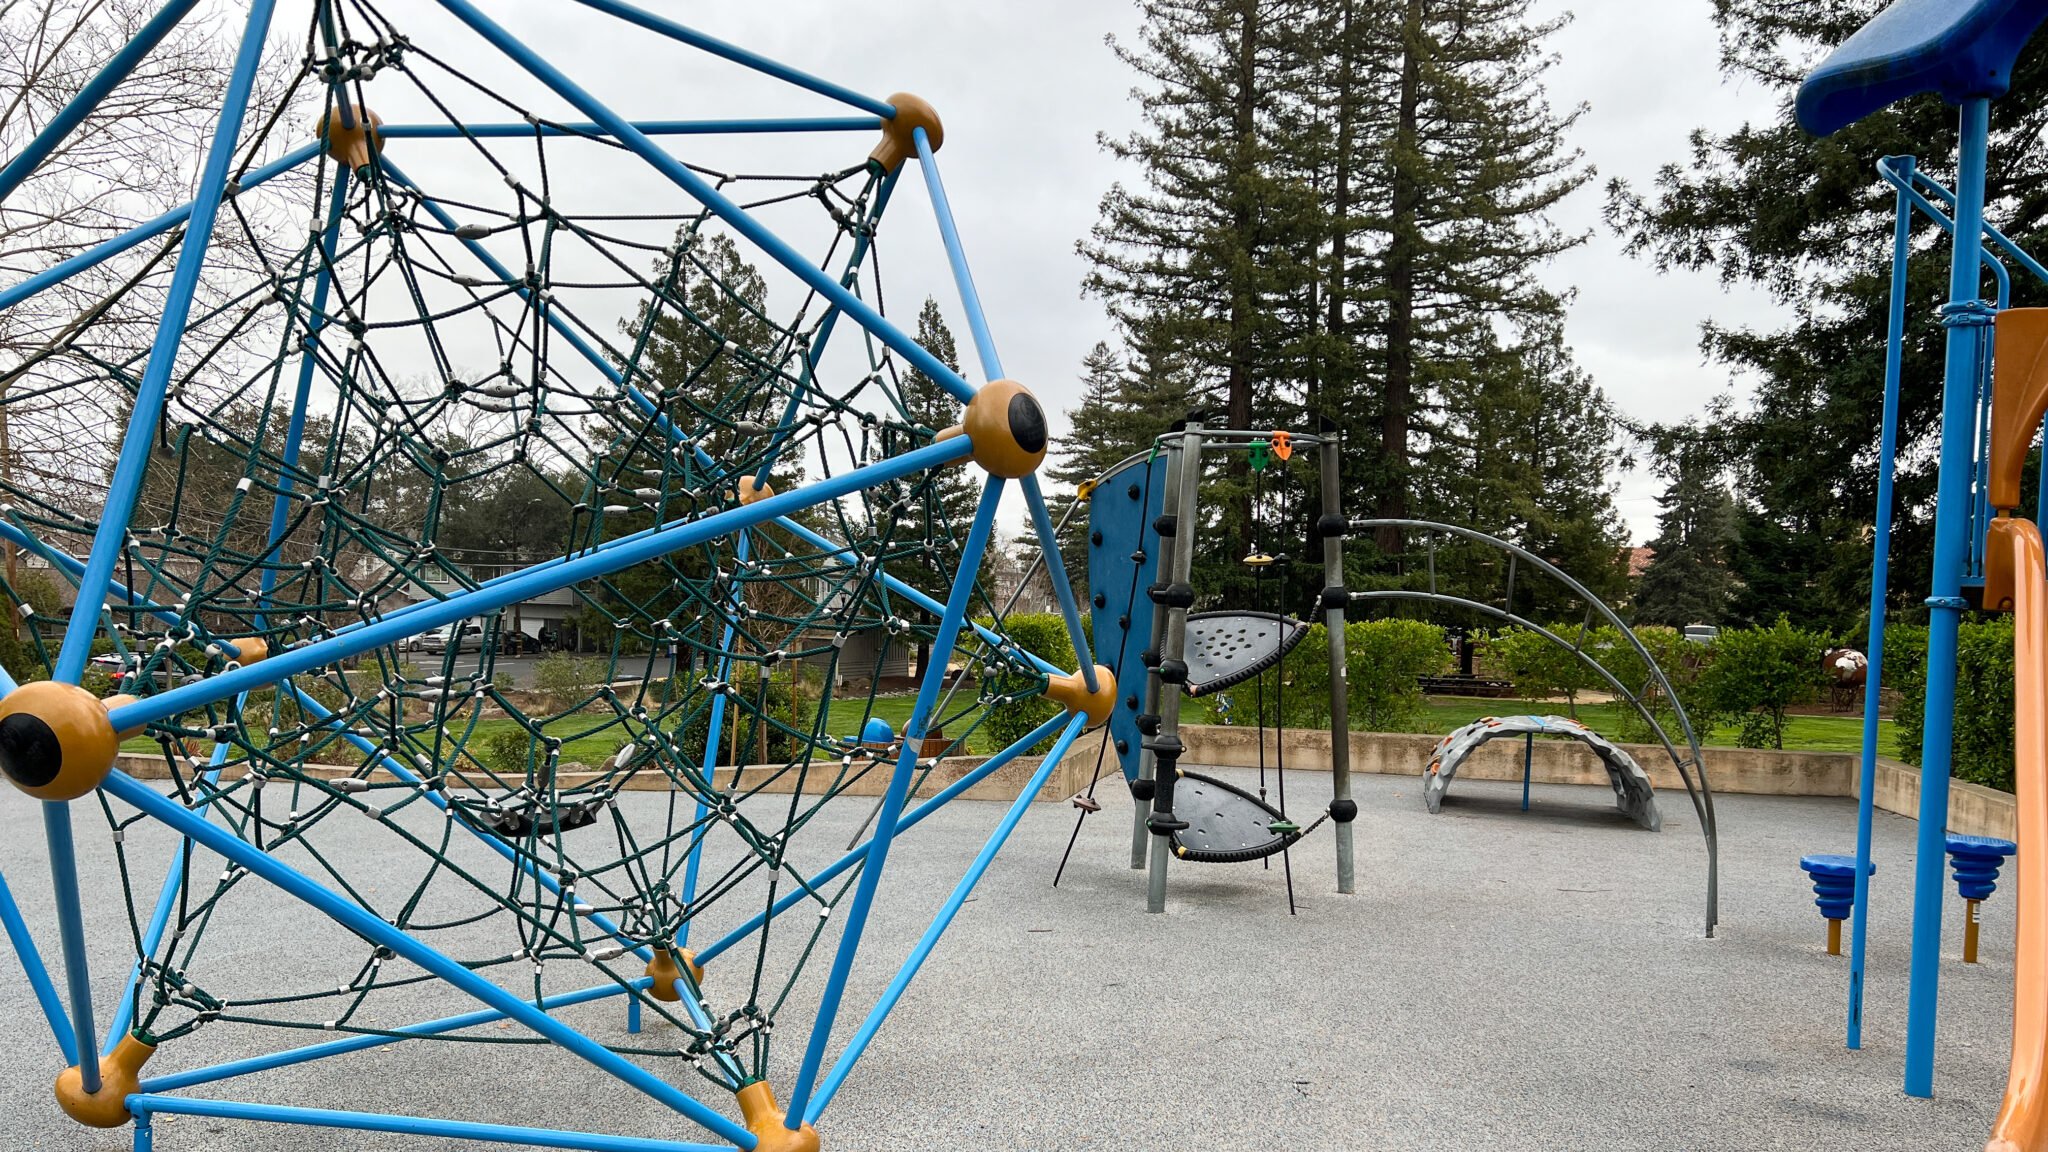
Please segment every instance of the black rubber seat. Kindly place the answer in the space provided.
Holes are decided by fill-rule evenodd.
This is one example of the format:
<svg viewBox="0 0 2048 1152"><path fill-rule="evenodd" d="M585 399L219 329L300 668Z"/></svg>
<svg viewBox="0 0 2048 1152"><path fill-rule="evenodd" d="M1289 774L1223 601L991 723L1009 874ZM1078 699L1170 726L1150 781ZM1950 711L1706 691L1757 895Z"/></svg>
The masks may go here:
<svg viewBox="0 0 2048 1152"><path fill-rule="evenodd" d="M1275 665L1307 635L1309 625L1274 613L1214 611L1190 614L1187 618L1185 661L1189 669L1183 690L1191 697L1199 697L1249 680Z"/></svg>

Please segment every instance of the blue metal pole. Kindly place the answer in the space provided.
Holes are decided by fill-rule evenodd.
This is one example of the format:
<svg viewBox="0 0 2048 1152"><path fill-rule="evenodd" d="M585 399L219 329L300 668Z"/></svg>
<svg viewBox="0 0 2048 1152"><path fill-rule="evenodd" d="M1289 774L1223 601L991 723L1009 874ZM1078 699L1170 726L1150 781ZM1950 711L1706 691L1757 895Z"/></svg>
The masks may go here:
<svg viewBox="0 0 2048 1152"><path fill-rule="evenodd" d="M1985 224L1981 233L1995 247L2005 252L2040 281L2048 284L2048 269L1995 227ZM1908 185L1914 188L1925 188L1952 208L1956 202L1955 195L1938 182L1922 173L1908 168ZM1946 229L1953 230L1953 226L1946 216L1927 202L1915 191L1913 195L1917 207L1937 219ZM1879 162L1880 173L1884 173L1884 161ZM1891 180L1895 185L1899 185L1899 180Z"/></svg>
<svg viewBox="0 0 2048 1152"><path fill-rule="evenodd" d="M0 201L4 201L133 70L196 5L197 0L169 0L102 68L43 129L27 146L0 170Z"/></svg>
<svg viewBox="0 0 2048 1152"><path fill-rule="evenodd" d="M2037 475L2037 493L2035 511L2037 518L2048 517L2048 420L2044 420L2043 427L2039 435L2044 438L2039 441L2042 445L2042 456Z"/></svg>
<svg viewBox="0 0 2048 1152"><path fill-rule="evenodd" d="M803 1117L806 1123L816 1123L851 1070L970 895L1087 722L1086 715L1074 714L1058 739L983 846L835 1064L821 1082Z"/></svg>
<svg viewBox="0 0 2048 1152"><path fill-rule="evenodd" d="M971 399L975 390L964 379L864 301L840 285L707 182L477 9L469 0L439 0L442 5L587 116L601 124L622 143L827 300L835 304L878 339L964 403ZM580 0L593 6L634 11L606 0Z"/></svg>
<svg viewBox="0 0 2048 1152"><path fill-rule="evenodd" d="M777 118L710 120L632 121L634 127L647 136L739 134L771 134L879 130L884 118L878 115L845 117ZM592 136L609 137L607 130L594 123L547 123L508 122L468 124L431 123L380 125L377 132L382 139L427 138L514 138Z"/></svg>
<svg viewBox="0 0 2048 1152"><path fill-rule="evenodd" d="M171 230L191 217L195 204L188 204L164 213L98 245L0 291L0 312L68 278L133 248L147 240ZM241 188L246 191L294 168L319 152L320 146L316 143L302 146L271 163L248 173L241 181Z"/></svg>
<svg viewBox="0 0 2048 1152"><path fill-rule="evenodd" d="M182 243L149 358L137 392L104 509L53 672L53 680L76 685L81 680L111 576L127 537L129 521L143 478L201 271L227 181L274 6L274 0L254 0L193 204L190 227Z"/></svg>
<svg viewBox="0 0 2048 1152"><path fill-rule="evenodd" d="M339 228L345 212L350 173L347 165L336 165L325 228L320 241L321 264L316 274L298 377L268 534L268 546L275 548L284 534L289 519L291 495L296 485L291 471L299 461L309 406L311 388L318 362L317 356L331 284L331 268L338 245ZM276 581L276 569L267 565L261 574L259 607L266 607ZM265 616L258 615L258 626L264 626Z"/></svg>
<svg viewBox="0 0 2048 1152"><path fill-rule="evenodd" d="M832 305L821 317L806 355L803 377L791 393L775 431L779 437L785 437L793 427L809 381L813 379L840 315L840 310ZM890 199L901 171L900 167L882 177L866 220L867 227L858 231L840 278L841 283L850 285L854 281L870 247L875 230ZM767 451L756 474L756 482L765 484L787 441L779 438Z"/></svg>
<svg viewBox="0 0 2048 1152"><path fill-rule="evenodd" d="M306 903L370 943L386 947L457 989L493 1008L660 1103L666 1105L719 1136L750 1150L758 1141L737 1124L526 1001L224 829L210 823L117 769L104 780L104 791Z"/></svg>
<svg viewBox="0 0 2048 1152"><path fill-rule="evenodd" d="M723 735L725 714L729 693L721 691L712 702L705 745L701 761L701 770L705 780L712 780L717 769L718 751ZM680 898L682 906L688 909L695 899L705 837L702 827L694 836L688 853ZM720 682L730 682L733 657L732 650L738 621L729 617L722 634L720 663L717 678ZM735 564L745 565L749 558L749 537L742 533L735 546ZM727 612L734 612L741 601L741 585L736 572L727 599ZM701 826L710 810L701 794L695 805L693 825ZM685 947L694 918L683 920L676 936L676 948Z"/></svg>
<svg viewBox="0 0 2048 1152"><path fill-rule="evenodd" d="M135 1003L133 991L141 974L143 961L154 952L160 943L185 877L186 859L182 838L173 850L170 866L159 893L159 897L141 937L137 958L132 965L100 1049L101 1056L110 1055L133 1021ZM209 785L216 781L230 747L226 742L214 744L205 778ZM209 790L195 811L203 817L210 807L211 794Z"/></svg>
<svg viewBox="0 0 2048 1152"><path fill-rule="evenodd" d="M70 1005L70 1019L74 1033L73 1053L80 1071L81 1086L87 1094L97 1092L100 1085L98 1061L86 1058L96 1050L90 974L86 950L69 802L42 802L45 829Z"/></svg>
<svg viewBox="0 0 2048 1152"><path fill-rule="evenodd" d="M1022 488L1040 546L1045 568L1059 604L1085 686L1092 694L1099 687L1093 659L1079 613L1077 604L1060 552L1056 531L1035 473L1023 477Z"/></svg>
<svg viewBox="0 0 2048 1152"><path fill-rule="evenodd" d="M76 1035L33 938L4 878L0 874L0 921L63 1053L67 1066L78 1062Z"/></svg>
<svg viewBox="0 0 2048 1152"><path fill-rule="evenodd" d="M613 541L567 560L549 561L444 600L427 602L339 631L320 641L279 652L256 664L243 666L110 710L117 731L139 727L399 640L425 630L498 609L578 582L616 572L653 558L966 456L971 447L965 437L956 437L743 506L663 527L651 534Z"/></svg>
<svg viewBox="0 0 2048 1152"><path fill-rule="evenodd" d="M1913 208L1903 187L1897 199L1884 388L1868 626L1866 682L1859 781L1855 888L1852 908L1850 980L1846 1047L1860 1050L1866 949L1883 650L1889 578L1889 553L1893 514L1893 484L1896 456L1898 408ZM1893 158L1908 181L1912 180L1914 157Z"/></svg>
<svg viewBox="0 0 2048 1152"><path fill-rule="evenodd" d="M1963 536L1969 522L1975 416L1975 378L1981 367L1981 345L1991 316L1979 298L1981 229L1988 141L1988 100L1974 97L1961 104L1955 240L1952 245L1950 300L1943 313L1947 329L1941 448L1927 646L1927 661L1904 1087L1909 1096L1931 1097L1940 954L1946 831L1953 736L1959 623L1966 606L1960 586L1969 549Z"/></svg>
<svg viewBox="0 0 2048 1152"><path fill-rule="evenodd" d="M270 1054L141 1080L139 1087L144 1093L162 1093L389 1045L408 1039L430 1037L504 1020L506 1014L494 1009L485 1009L390 1030L383 1034L364 1034L285 1050ZM650 986L651 978L641 977L624 984L609 984L544 998L537 1003L542 1010L553 1010L607 998Z"/></svg>
<svg viewBox="0 0 2048 1152"><path fill-rule="evenodd" d="M1003 378L1003 370L972 274L967 263L953 213L925 130L920 127L913 130L913 138L943 244L967 318L970 330L986 379L992 381Z"/></svg>
<svg viewBox="0 0 2048 1152"><path fill-rule="evenodd" d="M897 824L896 831L899 835L999 770L1031 747L1055 734L1068 720L1063 713L1050 718L1037 728L907 813ZM758 914L696 955L697 964L704 965L757 930L769 919L808 898L809 893L800 888L779 898L769 911ZM831 865L807 879L811 888L830 882L866 857L867 844L848 852Z"/></svg>
<svg viewBox="0 0 2048 1152"><path fill-rule="evenodd" d="M645 29L884 118L893 118L896 110L888 103L868 97L837 84L817 77L618 0L578 0L587 6L609 14Z"/></svg>
<svg viewBox="0 0 2048 1152"><path fill-rule="evenodd" d="M127 1096L128 1107L139 1115L184 1115L233 1120L270 1122L357 1131L384 1132L587 1152L728 1152L729 1146L386 1114L365 1113L229 1101L206 1100L138 1093ZM744 1131L740 1147L753 1148L756 1139Z"/></svg>
<svg viewBox="0 0 2048 1152"><path fill-rule="evenodd" d="M876 818L876 830L867 847L866 856L806 1050L788 1101L788 1123L794 1129L806 1111L861 937L909 789L910 778L958 636L992 529L1004 482L1001 477L988 476L931 649L935 667L921 670L922 684L904 733L898 762Z"/></svg>

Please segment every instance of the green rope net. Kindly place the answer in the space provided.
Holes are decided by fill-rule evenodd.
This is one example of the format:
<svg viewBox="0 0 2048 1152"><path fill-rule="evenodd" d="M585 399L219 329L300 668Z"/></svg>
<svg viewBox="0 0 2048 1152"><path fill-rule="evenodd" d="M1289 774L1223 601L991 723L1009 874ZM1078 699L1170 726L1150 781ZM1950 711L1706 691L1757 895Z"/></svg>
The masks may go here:
<svg viewBox="0 0 2048 1152"><path fill-rule="evenodd" d="M456 194L408 179L399 138L352 174L328 159L228 201L117 576L100 657L110 689L144 697L255 656L250 637L273 652L631 534L736 507L762 483L783 493L931 442L959 407L815 293L770 284L719 220L669 188L655 214L581 210L560 173L616 142L513 104L404 35L375 4L321 5L295 85L311 101L429 110L454 127L488 106L519 131L495 137L449 127L433 171L469 171ZM563 610L587 655L545 659L558 678L543 691L518 688L499 664L533 632L508 611L481 618L434 650L414 639L153 725L128 745L152 747L178 799L469 966L532 994L611 980L669 1027L611 1040L616 1051L681 1059L729 1090L765 1076L776 1021L861 868L819 881L814 869L846 846L797 847L830 800L888 777L896 752L858 739L892 670L932 636L937 618L905 588L946 599L974 498L958 468L919 473L573 587ZM301 971L246 971L237 962L235 924L275 897L237 867L204 874L188 843L159 910L160 853L136 850L139 817L101 798L118 847L138 974L125 992L137 1035L157 1045L229 1024L394 1035L383 1000L430 976L345 934ZM877 227L895 177L862 161L809 176L692 169L784 233L820 237L818 264L878 309L884 301ZM88 313L10 371L1 407L19 430L53 409L89 406L116 436L149 347L108 345ZM955 750L979 742L991 710L1044 689L1042 667L999 640L1003 608L977 587L972 610L995 624L950 655L961 666L934 725ZM98 526L93 477L6 476L4 518L28 567L75 577L75 554ZM681 963L682 999L649 977L649 955L745 928L794 894L811 911L744 934L704 985ZM237 177L301 140L282 114L246 134ZM160 284L176 238L130 255L114 300ZM25 610L27 660L48 672L58 621ZM513 1043L522 1037L472 1028L440 1040ZM13 563L9 596L34 603Z"/></svg>

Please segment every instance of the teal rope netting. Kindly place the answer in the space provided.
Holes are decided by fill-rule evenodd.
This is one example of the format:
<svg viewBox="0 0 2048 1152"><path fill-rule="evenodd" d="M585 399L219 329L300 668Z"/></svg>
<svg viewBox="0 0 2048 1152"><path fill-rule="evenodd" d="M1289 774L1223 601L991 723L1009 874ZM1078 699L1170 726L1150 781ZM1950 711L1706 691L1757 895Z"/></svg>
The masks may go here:
<svg viewBox="0 0 2048 1152"><path fill-rule="evenodd" d="M230 199L214 244L241 257L210 266L116 577L129 593L105 614L107 689L145 695L231 666L257 637L273 652L405 605L475 587L501 568L575 555L623 535L733 507L757 475L782 491L932 442L936 390L850 322L821 353L838 317L815 292L777 302L716 218L669 191L660 213L575 212L559 183L563 151L618 147L514 104L407 37L372 3L319 4L286 107L419 105L458 125L455 102L495 107L533 132L510 141L457 134L463 163L496 176L451 193L415 185L382 160L352 174L329 239L328 197L340 174L324 155L301 181ZM670 1027L612 1046L619 1052L684 1059L726 1089L764 1076L777 1020L860 869L818 885L805 870L834 857L794 847L830 800L892 768L894 755L851 738L875 712L883 675L936 624L883 581L889 575L944 598L964 537L957 470L924 473L810 510L803 524L843 548L776 526L723 537L570 590L591 655L580 678L543 694L503 686L494 653L426 655L402 644L149 727L177 798L401 927L532 996L609 979ZM189 844L159 943L146 946L162 861L134 814L100 798L118 853L138 976L128 989L138 1036L159 1045L227 1024L385 1035L408 1017L383 1002L431 977L350 936L305 972L241 970L230 926L265 899L240 869L201 875ZM744 207L829 234L820 263L878 309L884 301L876 234L892 175L862 162L811 176L696 169ZM23 428L51 405L95 405L114 435L150 350L106 346L89 314L7 371L0 403ZM996 708L1043 689L1045 679L1014 648L972 639L952 655L963 666L934 725L963 748ZM97 522L90 475L67 484L0 480L24 552L60 574ZM628 987L648 973L642 955L742 923L795 890L812 911L745 940L683 1001ZM545 550L448 545L469 512L515 484L532 493L514 520L560 525ZM282 112L242 143L241 175L292 131ZM50 666L59 622L24 612L31 661ZM176 244L139 255L123 292L143 292ZM480 1043L544 1042L474 1029L437 1038ZM313 382L303 431L292 421L302 367ZM1002 609L977 587L973 612L1001 623ZM505 642L514 624L494 616L484 635Z"/></svg>

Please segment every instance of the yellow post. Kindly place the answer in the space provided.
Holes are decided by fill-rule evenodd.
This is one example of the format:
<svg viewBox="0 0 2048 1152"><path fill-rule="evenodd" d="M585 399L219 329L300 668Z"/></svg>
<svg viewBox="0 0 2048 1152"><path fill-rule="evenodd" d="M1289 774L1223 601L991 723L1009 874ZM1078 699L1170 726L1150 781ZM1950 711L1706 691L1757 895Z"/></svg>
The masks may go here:
<svg viewBox="0 0 2048 1152"><path fill-rule="evenodd" d="M1977 964L1979 932L1978 912L1979 900L1966 900L1965 933L1963 952L1963 961L1968 964Z"/></svg>
<svg viewBox="0 0 2048 1152"><path fill-rule="evenodd" d="M1842 919L1830 918L1828 922L1828 939L1827 950L1828 954L1836 956L1841 955L1841 941Z"/></svg>

